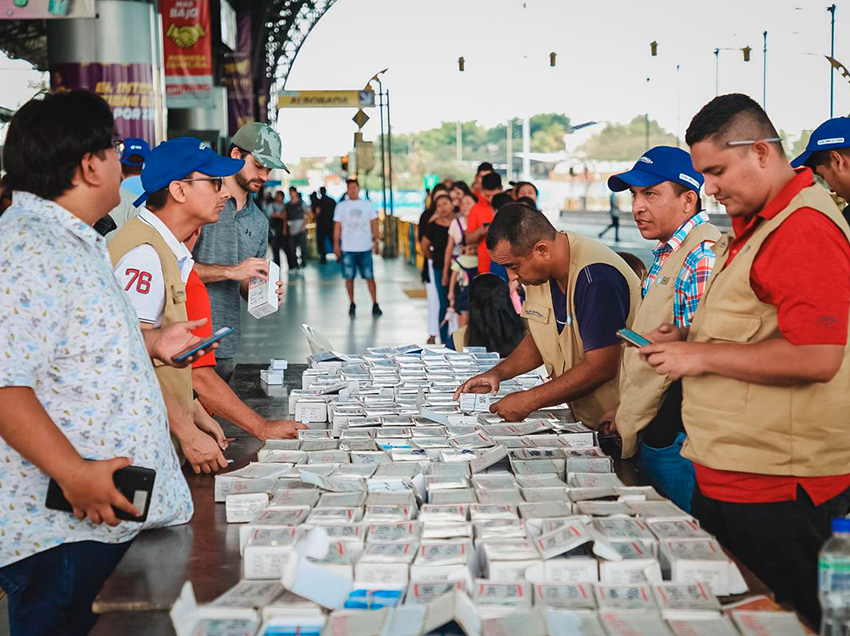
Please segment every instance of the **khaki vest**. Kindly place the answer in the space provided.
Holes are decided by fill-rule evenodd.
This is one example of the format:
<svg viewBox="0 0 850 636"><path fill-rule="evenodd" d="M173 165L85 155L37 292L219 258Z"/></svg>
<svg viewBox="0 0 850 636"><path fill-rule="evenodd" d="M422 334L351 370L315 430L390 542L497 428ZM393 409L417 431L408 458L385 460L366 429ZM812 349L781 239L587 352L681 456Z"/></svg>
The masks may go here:
<svg viewBox="0 0 850 636"><path fill-rule="evenodd" d="M683 378L683 419L688 437L682 455L713 469L786 476L824 476L846 474L850 468L850 436L847 429L850 416L850 348L845 344L844 361L832 381L791 387L769 386L740 381L712 374ZM750 344L781 337L775 307L761 302L750 287L750 275L752 264L762 244L788 217L801 207L813 208L833 221L850 241L850 228L823 187L815 185L804 189L773 219L763 220L731 263L726 267L731 236L727 234L714 246L719 257L687 339L693 342Z"/></svg>
<svg viewBox="0 0 850 636"><path fill-rule="evenodd" d="M567 306L567 323L559 335L553 308L549 281L541 285L527 287L522 315L540 353L547 371L551 377L558 377L585 358L584 348L575 316L574 295L578 274L586 266L598 263L608 264L617 269L624 277L628 284L630 295L630 308L626 325L631 326L640 297L640 282L636 274L616 253L597 241L571 232L564 232L570 243L570 259L568 285L565 291ZM569 403L575 417L586 425L596 428L603 414L618 403L618 379L614 378L587 395Z"/></svg>
<svg viewBox="0 0 850 636"><path fill-rule="evenodd" d="M153 247L159 257L163 273L166 293L162 327L187 320L185 284L181 280L179 266L172 250L156 230L138 218L132 218L116 235L109 245L109 251L114 266L131 250L145 243ZM180 407L191 417L193 412L193 392L191 374L191 367L178 369L154 360L155 370L160 383L168 389ZM172 441L182 462L182 455L179 442L173 434Z"/></svg>
<svg viewBox="0 0 850 636"><path fill-rule="evenodd" d="M452 341L456 351L458 352L462 352L466 343L467 333L467 325L464 325L452 333Z"/></svg>
<svg viewBox="0 0 850 636"><path fill-rule="evenodd" d="M667 377L658 374L638 356L636 347L626 346L624 350L619 381L620 401L616 417L617 430L622 438L622 458L630 458L637 450L637 436L652 420L658 412L670 383ZM653 330L663 322L674 323L674 310L675 284L688 254L699 244L705 241L717 242L722 234L713 224L705 223L691 229L682 244L670 254L658 274L656 280L641 303L631 328L638 333L645 333Z"/></svg>

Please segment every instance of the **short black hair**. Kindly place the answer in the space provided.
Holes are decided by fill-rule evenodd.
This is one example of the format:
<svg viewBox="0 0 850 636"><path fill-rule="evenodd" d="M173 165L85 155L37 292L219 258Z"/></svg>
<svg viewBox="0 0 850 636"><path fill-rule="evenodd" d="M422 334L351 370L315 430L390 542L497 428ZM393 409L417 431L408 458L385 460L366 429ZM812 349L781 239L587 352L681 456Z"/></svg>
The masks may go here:
<svg viewBox="0 0 850 636"><path fill-rule="evenodd" d="M493 196L491 202L491 206L496 213L504 206L514 201L510 195L506 192L500 192Z"/></svg>
<svg viewBox="0 0 850 636"><path fill-rule="evenodd" d="M524 196L517 198L515 202L524 204L532 208L537 209L537 206L534 200L529 197Z"/></svg>
<svg viewBox="0 0 850 636"><path fill-rule="evenodd" d="M29 192L47 200L53 200L72 188L74 175L84 156L91 153L98 153L111 148L114 135L114 121L111 108L99 95L86 91L75 90L48 94L42 99L34 98L22 106L12 118L8 128L3 154L3 165L8 175L7 183L11 190Z"/></svg>
<svg viewBox="0 0 850 636"><path fill-rule="evenodd" d="M648 272L646 265L639 257L632 253L624 251L620 251L616 254L621 257L642 281Z"/></svg>
<svg viewBox="0 0 850 636"><path fill-rule="evenodd" d="M536 185L531 182L525 181L521 181L514 184L514 191L519 193L520 188L524 186L528 186L532 187L537 195L539 195L539 191Z"/></svg>
<svg viewBox="0 0 850 636"><path fill-rule="evenodd" d="M690 146L710 138L719 145L731 140L760 140L779 137L776 129L761 106L749 96L737 92L716 97L706 104L692 119L686 132L686 143ZM734 135L740 139L729 139ZM782 148L781 141L776 143Z"/></svg>
<svg viewBox="0 0 850 636"><path fill-rule="evenodd" d="M467 192L469 191L469 187L467 183L461 180L457 180L459 181L454 181L452 188L453 189L458 188L456 189L461 189L462 191Z"/></svg>
<svg viewBox="0 0 850 636"><path fill-rule="evenodd" d="M238 150L240 158L245 158L250 152L239 147L231 143L228 149L227 158L231 156L234 149Z"/></svg>
<svg viewBox="0 0 850 636"><path fill-rule="evenodd" d="M669 181L673 189L674 193L677 197L680 197L689 191L693 191L697 195L696 206L696 212L698 212L702 209L701 200L699 193L695 191L691 188L680 183L673 181Z"/></svg>
<svg viewBox="0 0 850 636"><path fill-rule="evenodd" d="M288 188L290 192L293 191L297 192L298 191L296 186L292 185Z"/></svg>
<svg viewBox="0 0 850 636"><path fill-rule="evenodd" d="M321 186L319 190L320 194L322 195L326 195L327 191L325 186Z"/></svg>
<svg viewBox="0 0 850 636"><path fill-rule="evenodd" d="M358 177L349 177L347 178L346 179L346 185L353 183L357 184L359 187L359 182L357 178Z"/></svg>
<svg viewBox="0 0 850 636"><path fill-rule="evenodd" d="M827 166L830 162L830 152L834 151L844 155L850 161L850 147L827 149L813 152L810 156L804 163L804 165L813 169L819 166Z"/></svg>
<svg viewBox="0 0 850 636"><path fill-rule="evenodd" d="M486 173L482 178L481 185L481 189L490 191L493 190L502 190L502 183L500 175L494 172Z"/></svg>
<svg viewBox="0 0 850 636"><path fill-rule="evenodd" d="M145 204L151 211L158 211L165 207L168 199L169 191L169 186L167 186L150 194L149 194Z"/></svg>
<svg viewBox="0 0 850 636"><path fill-rule="evenodd" d="M523 256L528 254L540 240L554 240L557 235L557 231L543 213L522 203L513 202L504 206L496 213L486 235L486 248L492 251L502 241L507 241L510 245L512 254Z"/></svg>
<svg viewBox="0 0 850 636"><path fill-rule="evenodd" d="M478 165L476 172L476 176L477 175L484 171L494 171L493 164L489 162L483 162Z"/></svg>

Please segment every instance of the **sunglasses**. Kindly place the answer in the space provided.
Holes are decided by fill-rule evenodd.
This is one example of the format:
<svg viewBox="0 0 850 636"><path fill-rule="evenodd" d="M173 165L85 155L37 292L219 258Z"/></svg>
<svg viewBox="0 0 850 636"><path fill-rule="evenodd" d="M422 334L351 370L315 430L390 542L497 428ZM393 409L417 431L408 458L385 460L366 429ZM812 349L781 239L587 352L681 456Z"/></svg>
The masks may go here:
<svg viewBox="0 0 850 636"><path fill-rule="evenodd" d="M221 191L223 183L223 177L206 177L202 178L187 178L179 180L185 182L204 181L212 182L217 192Z"/></svg>

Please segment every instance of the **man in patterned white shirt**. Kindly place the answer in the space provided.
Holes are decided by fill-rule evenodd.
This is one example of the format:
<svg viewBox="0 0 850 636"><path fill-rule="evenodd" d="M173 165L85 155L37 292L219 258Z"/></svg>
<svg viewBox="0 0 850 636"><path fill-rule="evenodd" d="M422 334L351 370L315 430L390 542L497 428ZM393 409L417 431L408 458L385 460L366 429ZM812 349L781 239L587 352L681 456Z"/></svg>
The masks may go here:
<svg viewBox="0 0 850 636"><path fill-rule="evenodd" d="M187 331L202 324L189 322L142 334L133 308L115 280L105 242L91 226L117 204L119 197L121 143L113 141L114 121L108 104L95 94L73 91L30 101L17 112L8 129L3 158L14 202L0 220L0 505L0 586L8 594L11 634L31 636L88 633L97 617L91 612L91 602L136 535L143 529L187 523L193 512L192 500L169 438L167 415L150 357L172 365L175 353L199 340ZM146 522L118 521L114 509L140 513L114 486L112 473L133 463L157 472ZM55 478L73 509L73 514L45 508L48 479Z"/></svg>

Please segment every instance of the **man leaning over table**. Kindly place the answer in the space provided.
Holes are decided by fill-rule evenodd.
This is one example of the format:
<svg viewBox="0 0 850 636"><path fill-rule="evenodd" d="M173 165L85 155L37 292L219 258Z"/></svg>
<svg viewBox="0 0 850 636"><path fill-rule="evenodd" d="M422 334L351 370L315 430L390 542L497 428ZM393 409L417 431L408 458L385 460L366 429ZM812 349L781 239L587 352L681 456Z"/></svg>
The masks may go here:
<svg viewBox="0 0 850 636"><path fill-rule="evenodd" d="M633 197L632 212L642 238L659 241L653 252L653 262L641 287L642 300L631 329L639 332L650 330L662 322L669 322L681 327L691 324L715 262L712 246L720 237L720 231L709 222L708 214L700 209L700 189L704 178L693 167L689 153L679 148L660 145L645 152L630 171L609 178L608 187L615 192L629 189ZM625 347L619 381L619 406L608 430L616 429L622 441L622 457L627 458L637 455L637 464L653 486L684 510L690 512L695 477L693 465L679 454L685 438L681 415L681 381L672 382L654 373L639 357L635 347Z"/></svg>
<svg viewBox="0 0 850 636"><path fill-rule="evenodd" d="M653 342L639 352L658 373L683 382L682 414L687 438L681 454L694 463L697 483L693 500L693 515L773 590L779 601L790 601L802 615L817 625L820 615L817 593L817 551L829 536L831 519L850 513L850 366L847 340L850 300L850 228L823 187L814 183L811 169L790 167L775 128L759 105L746 95L732 94L712 99L692 120L686 135L695 168L705 176L705 194L715 196L731 217L732 231L715 244L717 258L712 276L690 329L664 324L646 336Z"/></svg>
<svg viewBox="0 0 850 636"><path fill-rule="evenodd" d="M3 160L15 201L0 220L0 402L0 509L4 510L0 538L0 585L7 594L12 636L87 635L97 617L91 611L92 601L137 534L144 529L188 522L194 507L169 437L166 410L150 356L171 365L174 354L199 340L187 331L201 323L177 323L166 329L141 330L132 306L114 278L105 241L91 226L119 202L121 142L114 142L114 122L110 107L100 97L78 90L31 100L19 109L8 127ZM132 514L139 513L115 487L112 473L131 464L157 471L147 521L117 521L113 506ZM73 508L73 514L45 508L48 478L54 478Z"/></svg>
<svg viewBox="0 0 850 636"><path fill-rule="evenodd" d="M521 316L526 323L529 332L512 354L492 369L465 382L455 394L455 399L463 392L497 392L500 382L533 370L544 364L552 380L532 389L509 394L491 406L490 410L510 421L522 420L536 409L568 402L576 417L590 427L597 428L603 415L617 403L618 388L617 383L622 349L616 331L631 325L640 297L640 281L630 267L616 253L597 241L572 232L557 232L543 213L522 203L508 203L499 210L488 230L486 244L494 262L504 266L510 279L526 285L526 298Z"/></svg>

